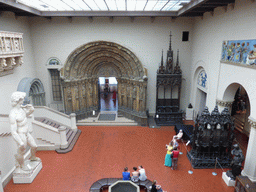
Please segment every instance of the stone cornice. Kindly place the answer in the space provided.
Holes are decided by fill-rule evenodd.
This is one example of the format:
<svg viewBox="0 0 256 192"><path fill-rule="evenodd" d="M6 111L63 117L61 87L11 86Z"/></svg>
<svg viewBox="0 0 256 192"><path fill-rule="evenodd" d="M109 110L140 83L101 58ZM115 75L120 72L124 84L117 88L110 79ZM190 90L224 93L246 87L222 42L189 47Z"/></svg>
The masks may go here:
<svg viewBox="0 0 256 192"><path fill-rule="evenodd" d="M234 101L225 101L217 99L216 101L217 105L224 107L231 107Z"/></svg>
<svg viewBox="0 0 256 192"><path fill-rule="evenodd" d="M248 119L248 121L251 126L252 127L256 128L256 119L252 118L254 117L249 116Z"/></svg>

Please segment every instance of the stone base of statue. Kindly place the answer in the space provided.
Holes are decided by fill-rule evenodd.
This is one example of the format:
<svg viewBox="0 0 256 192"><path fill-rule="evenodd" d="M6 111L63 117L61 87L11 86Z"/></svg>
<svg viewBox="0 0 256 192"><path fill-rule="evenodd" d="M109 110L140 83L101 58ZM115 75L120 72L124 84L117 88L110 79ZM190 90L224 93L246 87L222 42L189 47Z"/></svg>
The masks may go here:
<svg viewBox="0 0 256 192"><path fill-rule="evenodd" d="M13 173L13 182L16 183L32 183L35 178L38 174L42 168L42 162L40 161L33 161L27 160L26 159L25 164L30 170L27 171L23 170L19 167L17 167Z"/></svg>
<svg viewBox="0 0 256 192"><path fill-rule="evenodd" d="M232 177L230 177L225 173L227 172L223 172L222 174L222 178L228 187L229 186L235 186L235 182L237 181L234 180L230 178Z"/></svg>

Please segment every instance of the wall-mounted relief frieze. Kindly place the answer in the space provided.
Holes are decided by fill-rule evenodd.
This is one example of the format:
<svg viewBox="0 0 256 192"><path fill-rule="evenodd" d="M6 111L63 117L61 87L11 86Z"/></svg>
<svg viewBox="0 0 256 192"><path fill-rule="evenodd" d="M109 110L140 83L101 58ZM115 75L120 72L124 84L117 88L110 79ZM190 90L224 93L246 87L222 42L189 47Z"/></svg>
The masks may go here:
<svg viewBox="0 0 256 192"><path fill-rule="evenodd" d="M225 101L217 99L216 102L217 105L224 107L231 107L233 103L233 101Z"/></svg>
<svg viewBox="0 0 256 192"><path fill-rule="evenodd" d="M9 74L13 73L13 70L14 68L23 64L23 55L24 51L23 42L23 34L21 33L12 32L0 31L0 76L8 75Z"/></svg>

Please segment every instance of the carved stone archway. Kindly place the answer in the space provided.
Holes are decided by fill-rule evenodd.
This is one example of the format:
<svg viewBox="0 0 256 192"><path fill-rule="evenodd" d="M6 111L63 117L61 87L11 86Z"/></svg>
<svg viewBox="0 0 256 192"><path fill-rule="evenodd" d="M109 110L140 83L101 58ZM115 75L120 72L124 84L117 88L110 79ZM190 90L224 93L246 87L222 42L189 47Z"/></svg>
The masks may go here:
<svg viewBox="0 0 256 192"><path fill-rule="evenodd" d="M25 101L24 99L24 104L28 104L30 103L34 105L35 106L45 106L45 93L43 85L39 78L35 78L25 77L20 81L18 86L17 91L25 92L26 94Z"/></svg>
<svg viewBox="0 0 256 192"><path fill-rule="evenodd" d="M124 115L137 121L141 124L146 124L146 103L147 81L147 70L142 65L138 58L128 49L116 43L103 41L96 41L80 46L70 54L61 73L63 84L62 82L65 109L66 113L76 113L79 119L79 115L84 116L89 116L93 110L98 110L98 78L103 76L108 77L116 77L118 84L118 91L119 111L123 112Z"/></svg>

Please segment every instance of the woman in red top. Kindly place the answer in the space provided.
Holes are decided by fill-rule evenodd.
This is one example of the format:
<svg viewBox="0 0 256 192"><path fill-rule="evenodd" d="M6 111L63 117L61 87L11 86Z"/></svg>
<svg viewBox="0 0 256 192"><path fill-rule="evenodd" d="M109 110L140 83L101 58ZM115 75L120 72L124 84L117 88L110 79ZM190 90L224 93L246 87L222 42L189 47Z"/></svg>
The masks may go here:
<svg viewBox="0 0 256 192"><path fill-rule="evenodd" d="M173 156L172 161L172 169L175 170L177 169L177 164L178 160L179 152L177 149L177 147L174 147L173 151L172 152Z"/></svg>

